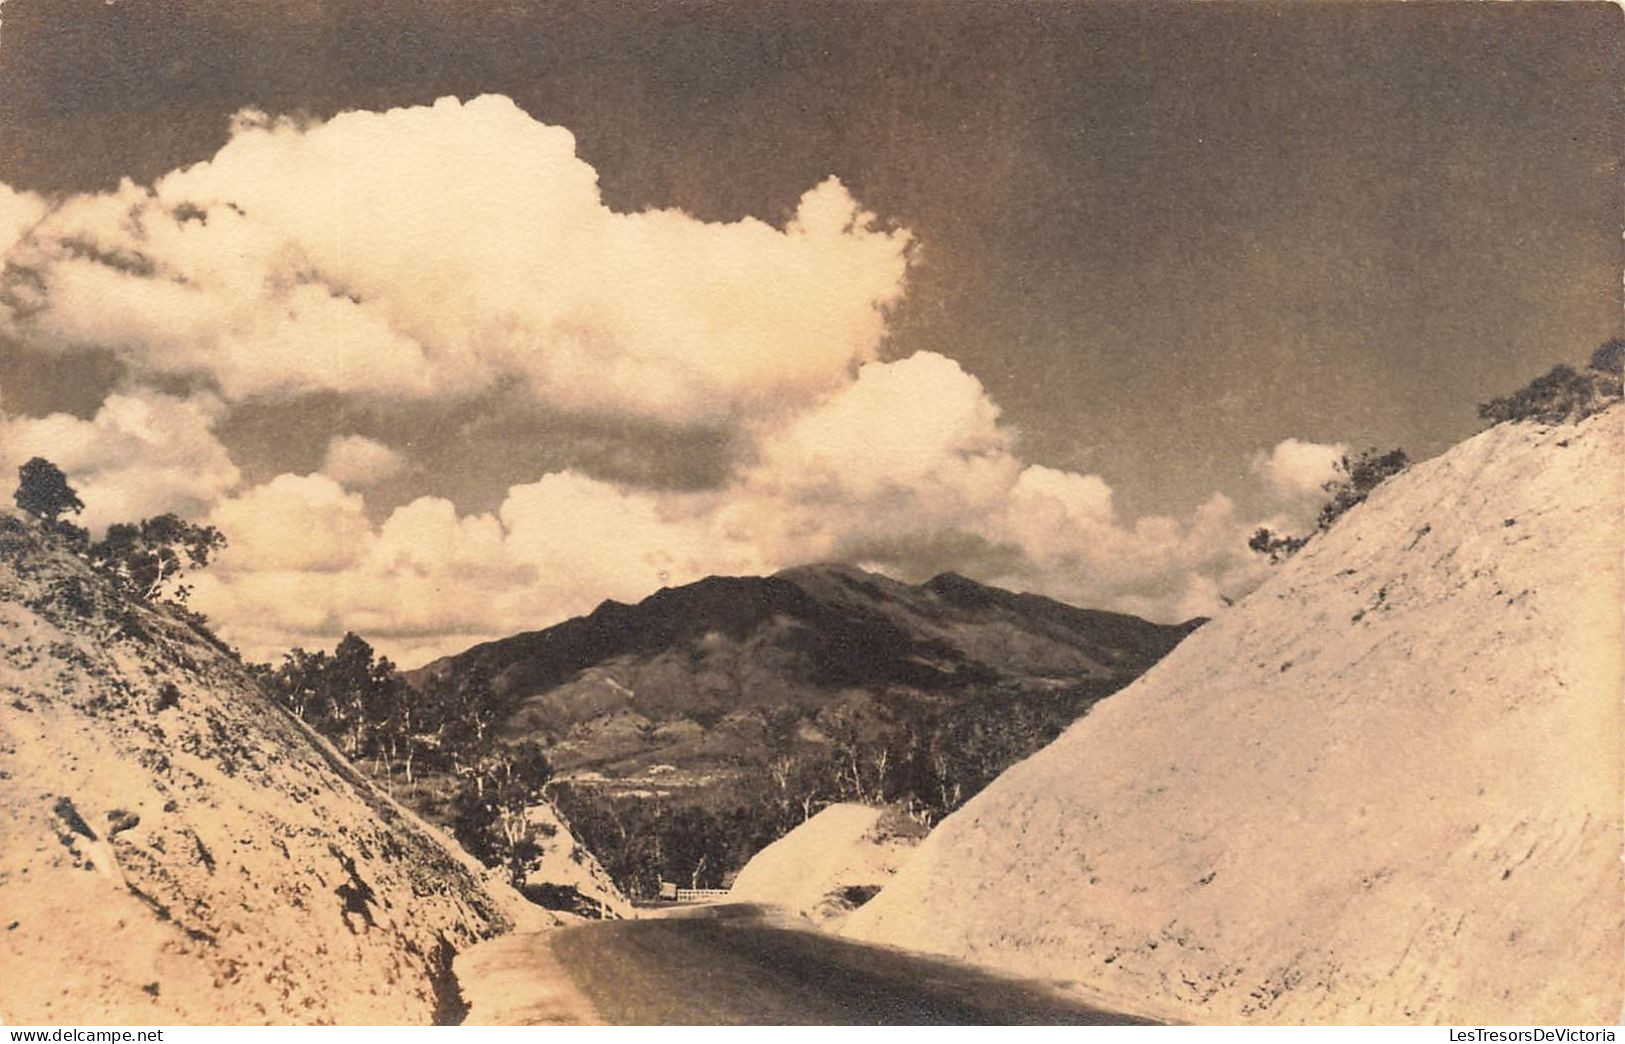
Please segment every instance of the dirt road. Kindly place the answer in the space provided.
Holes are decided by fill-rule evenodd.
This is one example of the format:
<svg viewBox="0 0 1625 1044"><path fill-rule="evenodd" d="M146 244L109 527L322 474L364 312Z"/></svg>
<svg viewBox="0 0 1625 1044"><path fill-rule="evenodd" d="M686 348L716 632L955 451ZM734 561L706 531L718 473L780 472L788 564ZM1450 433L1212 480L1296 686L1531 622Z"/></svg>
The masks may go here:
<svg viewBox="0 0 1625 1044"><path fill-rule="evenodd" d="M548 962L563 970L602 1021L613 1024L657 1025L680 1024L963 1024L1124 1024L1144 1021L1081 1005L1041 985L996 978L962 965L936 961L774 924L751 906L715 906L663 918L584 925L533 937L528 947L546 946Z"/></svg>

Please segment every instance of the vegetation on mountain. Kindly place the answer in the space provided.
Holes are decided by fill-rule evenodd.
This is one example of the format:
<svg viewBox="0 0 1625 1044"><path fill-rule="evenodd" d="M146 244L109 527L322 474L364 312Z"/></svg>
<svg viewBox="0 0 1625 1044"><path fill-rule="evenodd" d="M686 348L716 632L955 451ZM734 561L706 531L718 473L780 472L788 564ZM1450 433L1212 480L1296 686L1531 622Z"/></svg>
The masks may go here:
<svg viewBox="0 0 1625 1044"><path fill-rule="evenodd" d="M498 735L504 701L480 675L424 674L416 690L361 637L349 633L331 653L295 648L278 665L255 668L276 701L321 733L395 795L449 828L472 854L521 883L550 840L523 816L523 808L551 798L582 845L597 855L615 882L632 897L654 897L663 879L694 887L720 887L756 852L830 804L848 801L895 805L927 827L974 795L1003 769L1045 745L1124 680L1096 679L1031 691L1014 682L976 689L950 701L859 702L828 706L812 714L817 740L802 736L803 711L791 705L766 711L764 748L732 765L720 785L670 794L554 778L545 744Z"/></svg>
<svg viewBox="0 0 1625 1044"><path fill-rule="evenodd" d="M185 607L192 588L180 582L185 570L206 568L212 556L225 547L226 539L215 527L189 523L171 512L134 523L115 523L109 527L103 540L88 545L88 558L92 565L110 578L127 594L150 603L164 596L179 606Z"/></svg>
<svg viewBox="0 0 1625 1044"><path fill-rule="evenodd" d="M1565 364L1558 365L1515 392L1480 405L1478 411L1479 417L1492 425L1524 421L1552 424L1583 420L1622 399L1622 375L1625 371L1625 339L1612 338L1595 350L1585 370L1581 371Z"/></svg>
<svg viewBox="0 0 1625 1044"><path fill-rule="evenodd" d="M622 890L634 897L654 897L662 879L700 888L722 886L751 856L832 804L851 802L898 807L923 829L960 807L1006 768L1047 745L1117 685L1096 682L1040 694L1003 686L977 692L954 704L917 709L899 728L872 731L859 721L831 727L832 741L826 745L785 745L765 764L750 766L732 786L721 788L702 804L680 795L625 794L597 785L558 784L550 791L581 841L594 851Z"/></svg>
<svg viewBox="0 0 1625 1044"><path fill-rule="evenodd" d="M722 885L758 850L834 802L893 803L921 824L931 824L966 800L1004 768L1047 743L1099 699L1132 679L1172 648L1196 623L1169 627L999 590L948 574L916 587L846 566L814 566L762 578L713 578L657 593L636 606L606 603L589 616L474 648L406 675L424 694L472 692L496 735L539 742L555 770L546 793L621 888L634 897L654 896L662 879L700 888ZM448 752L441 751L431 772L447 772Z"/></svg>
<svg viewBox="0 0 1625 1044"><path fill-rule="evenodd" d="M1353 507L1365 500L1376 487L1389 478L1405 470L1411 464L1408 455L1401 449L1394 449L1385 453L1370 447L1354 456L1343 455L1336 466L1337 477L1324 484L1322 488L1330 496L1318 513L1315 530L1302 536L1281 535L1261 526L1249 540L1249 549L1267 555L1273 564L1283 561L1305 546L1314 533L1325 532Z"/></svg>
<svg viewBox="0 0 1625 1044"><path fill-rule="evenodd" d="M110 580L120 593L140 603L170 606L220 651L236 655L208 629L205 616L187 608L191 587L181 582L187 571L204 568L226 545L226 538L216 527L191 523L170 512L131 523L110 524L101 541L91 541L89 531L60 516L81 513L85 506L61 469L43 457L34 457L18 468L19 482L13 498L20 509L33 517L101 575Z"/></svg>
<svg viewBox="0 0 1625 1044"><path fill-rule="evenodd" d="M449 827L462 845L488 866L504 868L515 887L522 887L527 869L541 854L542 837L525 816L526 809L538 803L552 771L540 746L533 743L510 744L497 741L492 730L496 712L489 691L476 682L468 685L432 684L421 692L408 686L388 657L380 657L363 638L348 632L331 653L293 648L279 665L258 665L253 669L272 698L323 735L394 794L397 782L404 784L400 797ZM426 772L432 778L430 787L418 786Z"/></svg>
<svg viewBox="0 0 1625 1044"><path fill-rule="evenodd" d="M1612 338L1596 349L1583 371L1562 363L1511 394L1495 398L1478 406L1479 417L1491 425L1529 421L1545 424L1575 423L1603 410L1625 397L1625 339ZM1323 487L1331 495L1320 511L1314 532L1324 532L1357 503L1361 503L1378 484L1409 466L1410 461L1401 449L1383 454L1371 448L1354 458L1343 457L1338 467L1339 476ZM1278 563L1300 550L1315 533L1296 536L1276 533L1262 526L1251 537L1248 547Z"/></svg>

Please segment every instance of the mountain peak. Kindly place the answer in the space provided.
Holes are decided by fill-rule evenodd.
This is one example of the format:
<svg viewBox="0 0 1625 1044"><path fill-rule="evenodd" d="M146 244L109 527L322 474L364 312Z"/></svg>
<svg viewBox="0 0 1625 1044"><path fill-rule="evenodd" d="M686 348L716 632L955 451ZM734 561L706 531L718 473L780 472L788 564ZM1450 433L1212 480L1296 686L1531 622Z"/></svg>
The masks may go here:
<svg viewBox="0 0 1625 1044"><path fill-rule="evenodd" d="M608 601L589 616L475 647L408 675L417 684L430 675L452 679L480 677L505 701L506 733L558 741L550 755L559 768L692 761L664 726L686 730L720 721L753 722L791 711L811 722L821 709L856 698L882 702L973 693L997 686L1050 690L1070 685L1098 691L1122 684L1174 647L1188 631L1129 617L1081 610L1033 595L1016 595L948 573L916 586L845 563L815 563L788 568L768 577L712 577L659 591L631 607ZM719 761L752 761L760 725L743 725L727 744L695 742ZM632 737L628 721L645 730Z"/></svg>
<svg viewBox="0 0 1625 1044"><path fill-rule="evenodd" d="M978 582L954 572L944 572L936 575L926 582L923 587L944 597L963 604L987 604L994 600L995 593L1008 595L1010 593Z"/></svg>

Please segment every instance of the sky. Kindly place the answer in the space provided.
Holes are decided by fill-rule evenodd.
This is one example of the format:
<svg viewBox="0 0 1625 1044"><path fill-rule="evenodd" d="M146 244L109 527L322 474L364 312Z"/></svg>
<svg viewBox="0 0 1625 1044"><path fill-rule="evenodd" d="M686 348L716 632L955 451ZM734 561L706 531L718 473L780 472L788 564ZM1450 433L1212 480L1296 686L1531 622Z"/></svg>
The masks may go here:
<svg viewBox="0 0 1625 1044"><path fill-rule="evenodd" d="M1268 571L1244 543L1257 525L1303 530L1340 453L1370 445L1427 457L1477 430L1475 405L1621 333L1621 12L1611 4L572 3L5 1L0 24L0 467L44 454L70 474L93 526L170 510L222 527L232 544L193 595L226 637L258 659L358 631L405 665L713 573L763 573L808 561L845 560L914 581L951 569L988 582L1167 621L1221 610Z"/></svg>

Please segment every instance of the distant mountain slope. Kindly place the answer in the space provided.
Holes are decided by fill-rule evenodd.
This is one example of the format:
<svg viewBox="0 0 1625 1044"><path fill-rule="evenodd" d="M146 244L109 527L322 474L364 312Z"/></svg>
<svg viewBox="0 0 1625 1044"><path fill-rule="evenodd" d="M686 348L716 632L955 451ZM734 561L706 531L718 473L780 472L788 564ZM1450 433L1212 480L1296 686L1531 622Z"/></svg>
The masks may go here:
<svg viewBox="0 0 1625 1044"><path fill-rule="evenodd" d="M847 934L1073 982L1124 1007L1193 1022L1612 1023L1625 996L1621 730L1624 409L1616 407L1577 426L1501 425L1387 482L1256 591L1036 755L1014 766L938 827L883 892L846 922Z"/></svg>
<svg viewBox="0 0 1625 1044"><path fill-rule="evenodd" d="M10 1024L109 1023L426 1023L460 1015L449 963L458 950L540 914L439 835L368 784L331 746L270 702L243 669L169 611L131 603L32 523L0 512L0 1019Z"/></svg>
<svg viewBox="0 0 1625 1044"><path fill-rule="evenodd" d="M1169 627L1118 614L1077 609L1047 599L990 588L948 573L917 587L847 566L798 567L767 578L716 577L657 593L633 607L608 601L591 614L543 630L484 644L409 673L414 684L477 679L489 682L503 703L506 733L543 739L561 771L592 769L623 778L657 766L681 771L695 765L767 758L766 728L785 726L784 711L802 725L802 737L817 740L819 714L850 701L937 698L1000 684L1039 690L1088 682L1121 684L1167 653L1201 621Z"/></svg>

